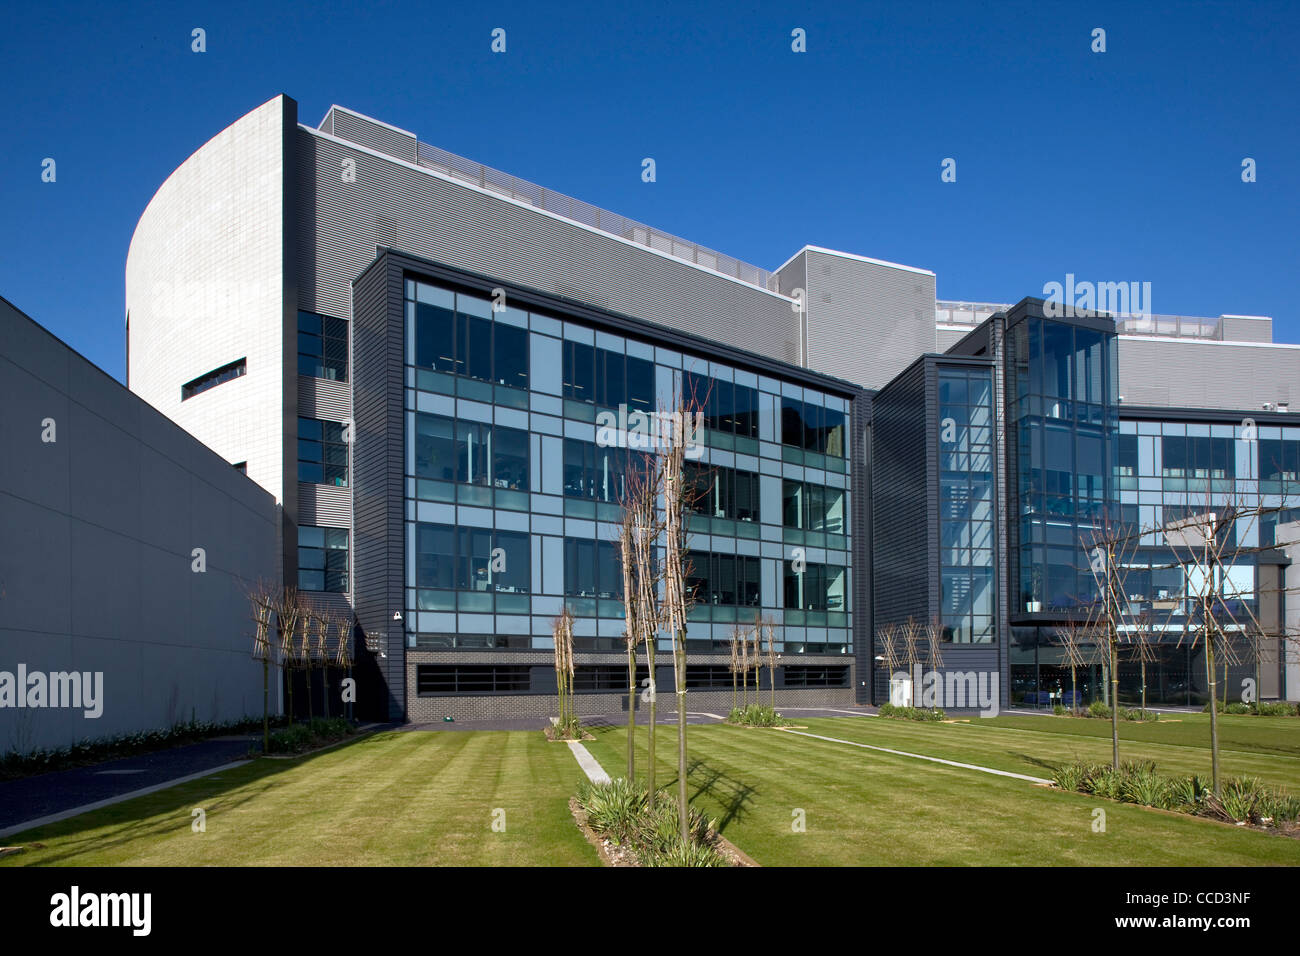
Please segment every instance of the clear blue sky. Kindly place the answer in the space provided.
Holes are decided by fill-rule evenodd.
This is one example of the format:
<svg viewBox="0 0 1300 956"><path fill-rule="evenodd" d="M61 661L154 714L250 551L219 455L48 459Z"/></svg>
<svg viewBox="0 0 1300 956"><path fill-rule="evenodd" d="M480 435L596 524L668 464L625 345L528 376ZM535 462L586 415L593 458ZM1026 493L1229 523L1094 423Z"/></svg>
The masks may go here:
<svg viewBox="0 0 1300 956"><path fill-rule="evenodd" d="M1053 280L1151 281L1154 312L1272 314L1277 340L1300 342L1300 101L1300 3L1189 4L654 3L450 4L376 2L367 4L153 3L122 12L104 4L10 4L0 36L0 75L9 108L0 133L0 293L116 377L124 377L123 269L133 226L156 189L179 163L230 122L282 91L300 102L300 121L314 125L335 102L416 132L421 139L771 269L806 243L933 269L940 297L1013 302ZM507 29L507 54L489 52L492 28ZM207 53L190 53L190 30L207 30ZM641 159L657 160L658 182L640 181ZM789 50L794 27L807 30L807 54ZM1090 51L1092 28L1107 30L1107 53ZM1242 158L1257 160L1258 182L1241 182ZM957 159L957 183L940 182L940 163ZM57 183L41 183L43 158L57 160Z"/></svg>

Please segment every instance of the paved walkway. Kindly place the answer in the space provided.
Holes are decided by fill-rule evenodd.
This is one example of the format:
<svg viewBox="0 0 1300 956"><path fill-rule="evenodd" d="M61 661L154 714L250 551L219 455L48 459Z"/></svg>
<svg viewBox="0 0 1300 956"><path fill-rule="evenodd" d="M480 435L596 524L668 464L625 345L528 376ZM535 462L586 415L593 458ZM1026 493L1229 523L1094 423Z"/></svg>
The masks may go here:
<svg viewBox="0 0 1300 956"><path fill-rule="evenodd" d="M1018 779L1038 784L1050 784L1052 780L971 764L897 750L889 748L809 733L805 731L782 729L782 732L803 736L825 741L838 743L861 748L945 765L963 769L967 769L994 775Z"/></svg>
<svg viewBox="0 0 1300 956"><path fill-rule="evenodd" d="M246 758L251 746L260 742L260 734L218 738L89 766L0 782L0 831L11 831L15 825L107 800L160 784L169 785L176 780L221 767Z"/></svg>

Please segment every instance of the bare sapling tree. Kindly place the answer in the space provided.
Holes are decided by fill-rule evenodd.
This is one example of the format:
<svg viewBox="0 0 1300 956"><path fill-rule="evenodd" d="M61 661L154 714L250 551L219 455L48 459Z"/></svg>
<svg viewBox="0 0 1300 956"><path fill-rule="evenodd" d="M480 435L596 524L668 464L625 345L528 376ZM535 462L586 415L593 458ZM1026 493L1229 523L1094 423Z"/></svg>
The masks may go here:
<svg viewBox="0 0 1300 956"><path fill-rule="evenodd" d="M330 659L327 646L329 638L330 624L330 612L318 610L314 616L315 629L312 656L316 666L321 670L323 689L323 717L327 719L331 716L329 703Z"/></svg>
<svg viewBox="0 0 1300 956"><path fill-rule="evenodd" d="M553 619L554 666L556 672L559 715L556 730L557 737L577 738L577 718L573 711L572 683L574 675L573 650L573 613L566 604L559 616Z"/></svg>
<svg viewBox="0 0 1300 956"><path fill-rule="evenodd" d="M293 693L293 672L296 656L296 635L303 612L302 599L296 587L286 585L277 594L275 608L278 625L279 641L278 655L282 676L287 687L288 721L292 724L294 720Z"/></svg>
<svg viewBox="0 0 1300 956"><path fill-rule="evenodd" d="M761 619L761 624L766 637L767 660L769 675L770 705L775 713L775 675L776 663L775 640L775 621L769 616Z"/></svg>
<svg viewBox="0 0 1300 956"><path fill-rule="evenodd" d="M752 640L752 649L751 658L754 670L755 707L761 706L761 696L760 679L763 656L761 646L761 617L756 613L753 627L751 632Z"/></svg>
<svg viewBox="0 0 1300 956"><path fill-rule="evenodd" d="M646 454L629 464L625 482L626 510L631 512L631 531L633 586L629 599L635 604L634 623L637 630L637 641L645 650L647 671L646 690L643 696L648 705L647 726L647 788L652 797L656 792L656 751L655 744L657 717L656 649L663 616L660 588L663 565L656 557L656 548L663 526L658 504L662 483L662 467L653 455Z"/></svg>
<svg viewBox="0 0 1300 956"><path fill-rule="evenodd" d="M944 632L944 624L941 616L934 616L924 628L924 637L926 646L927 662L933 672L943 667L943 655L942 651Z"/></svg>
<svg viewBox="0 0 1300 956"><path fill-rule="evenodd" d="M641 638L641 630L637 622L636 573L635 556L636 514L631 502L624 500L619 535L619 551L625 619L624 643L626 648L628 673L627 690L627 781L632 784L635 780L635 721L637 692L636 670L637 664L636 650Z"/></svg>
<svg viewBox="0 0 1300 956"><path fill-rule="evenodd" d="M686 513L693 503L685 472L685 461L703 427L703 414L696 396L686 398L679 393L670 424L671 437L662 456L663 467L664 531L665 550L664 565L664 621L672 643L677 702L678 742L678 809L680 837L684 845L689 842L687 775L686 639L688 614L693 598L685 583L691 569L688 554Z"/></svg>
<svg viewBox="0 0 1300 956"><path fill-rule="evenodd" d="M304 671L309 727L314 719L312 677L312 632L315 614L310 606L304 605L300 620L296 654L296 663Z"/></svg>
<svg viewBox="0 0 1300 956"><path fill-rule="evenodd" d="M891 623L882 625L876 632L875 645L877 655L887 674L886 686L892 691L892 681L903 665L903 661L900 654L898 631L897 626ZM889 703L893 704L892 695Z"/></svg>
<svg viewBox="0 0 1300 956"><path fill-rule="evenodd" d="M1217 672L1216 659L1223 664L1225 685L1224 698L1226 707L1228 665L1241 663L1232 637L1253 649L1258 663L1260 636L1269 629L1262 626L1254 606L1264 597L1257 583L1247 584L1233 573L1245 569L1258 581L1257 555L1295 542L1275 540L1267 544L1249 544L1262 538L1260 530L1266 516L1275 523L1290 511L1285 494L1274 504L1249 504L1235 497L1215 503L1208 486L1202 513L1166 523L1159 528L1174 556L1174 562L1185 571L1187 596L1195 609L1187 616L1192 647L1200 646L1204 657L1209 701L1213 789L1215 796L1220 797ZM1279 626L1276 638L1281 645L1287 640L1285 625ZM1284 593L1291 590L1282 585L1272 593Z"/></svg>
<svg viewBox="0 0 1300 956"><path fill-rule="evenodd" d="M1083 629L1070 626L1057 629L1055 633L1060 645L1064 659L1070 670L1071 692L1071 712L1077 716L1079 709L1079 696L1077 686L1077 668L1087 667L1087 657L1082 644Z"/></svg>
<svg viewBox="0 0 1300 956"><path fill-rule="evenodd" d="M740 646L742 638L742 632L738 625L732 625L728 642L730 657L729 669L732 677L733 690L732 709L733 714L738 710L737 699L738 682L741 666Z"/></svg>
<svg viewBox="0 0 1300 956"><path fill-rule="evenodd" d="M1157 661L1159 656L1154 640L1153 625L1150 612L1140 612L1131 627L1132 640L1131 644L1133 658L1139 662L1140 686L1140 706L1141 714L1144 719L1148 716L1147 699L1147 665Z"/></svg>
<svg viewBox="0 0 1300 956"><path fill-rule="evenodd" d="M350 614L345 611L332 616L331 623L336 636L334 663L344 677L348 679L352 679L352 664L353 666L351 639L353 621ZM343 709L343 715L348 718L352 718L351 700L349 696L344 696L341 703L345 705Z"/></svg>
<svg viewBox="0 0 1300 956"><path fill-rule="evenodd" d="M918 669L920 645L923 637L922 628L913 618L909 617L905 624L899 629L899 635L902 645L902 656L906 659L907 669L907 677L911 691L911 706L918 706L920 702L919 694L920 688L916 686L916 677Z"/></svg>
<svg viewBox="0 0 1300 956"><path fill-rule="evenodd" d="M1096 596L1088 611L1095 624L1098 652L1108 681L1109 691L1108 698L1112 728L1112 765L1115 770L1119 770L1119 646L1127 637L1126 621L1135 617L1125 585L1126 569L1132 565L1142 535L1128 526L1113 521L1109 515L1103 515L1098 525L1081 536L1081 541L1096 588Z"/></svg>
<svg viewBox="0 0 1300 956"><path fill-rule="evenodd" d="M740 649L740 662L742 678L742 696L741 701L742 709L748 707L748 681L750 668L749 647L748 637L738 625L735 630Z"/></svg>
<svg viewBox="0 0 1300 956"><path fill-rule="evenodd" d="M263 677L263 754L269 751L269 676L273 653L269 634L276 598L275 587L265 581L259 581L248 589L248 596L251 606L254 625L254 638L252 658L262 663Z"/></svg>

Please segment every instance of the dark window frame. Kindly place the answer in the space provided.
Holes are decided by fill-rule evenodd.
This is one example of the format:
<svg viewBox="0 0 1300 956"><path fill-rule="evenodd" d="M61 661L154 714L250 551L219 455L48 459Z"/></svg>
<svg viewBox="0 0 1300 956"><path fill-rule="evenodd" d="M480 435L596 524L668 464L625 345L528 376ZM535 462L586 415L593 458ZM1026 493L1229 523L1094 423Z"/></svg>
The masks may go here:
<svg viewBox="0 0 1300 956"><path fill-rule="evenodd" d="M300 416L298 429L298 482L327 485L333 487L349 487L349 445L344 438L346 427L344 423ZM303 435L304 423L320 425L321 438ZM318 459L303 458L304 444L318 447ZM328 460L331 452L337 456L341 450L342 464ZM320 468L320 478L311 477L313 467ZM304 465L308 476L304 478ZM330 480L331 474L338 480Z"/></svg>
<svg viewBox="0 0 1300 956"><path fill-rule="evenodd" d="M300 525L298 529L297 555L298 559L298 590L316 593L349 593L350 561L350 529L329 526ZM304 532L322 531L320 545L303 543ZM309 587L304 584L304 575L312 575L321 574L321 587ZM342 548L328 544L331 539L335 541L343 540ZM336 557L342 555L342 568L338 567L338 560L331 562L331 556ZM319 563L315 556L319 551Z"/></svg>
<svg viewBox="0 0 1300 956"><path fill-rule="evenodd" d="M204 374L182 385L182 402L224 383L246 375L246 356Z"/></svg>
<svg viewBox="0 0 1300 956"><path fill-rule="evenodd" d="M300 375L345 383L349 380L349 351L348 346L349 324L346 320L327 315L298 310L298 370ZM335 374L322 374L331 371Z"/></svg>
<svg viewBox="0 0 1300 956"><path fill-rule="evenodd" d="M519 694L532 692L532 665L524 664L416 664L416 694L420 697Z"/></svg>

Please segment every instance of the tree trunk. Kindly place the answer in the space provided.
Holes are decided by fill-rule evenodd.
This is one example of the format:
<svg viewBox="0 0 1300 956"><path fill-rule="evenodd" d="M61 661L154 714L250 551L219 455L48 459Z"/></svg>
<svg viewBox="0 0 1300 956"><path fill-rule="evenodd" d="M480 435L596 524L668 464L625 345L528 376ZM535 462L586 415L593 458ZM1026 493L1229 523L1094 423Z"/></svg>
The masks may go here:
<svg viewBox="0 0 1300 956"><path fill-rule="evenodd" d="M627 701L628 715L627 740L627 777L629 784L635 784L635 757L634 753L636 700L637 689L636 680L636 662L634 645L630 639L627 643L628 659L628 697ZM633 600L629 595L628 600Z"/></svg>
<svg viewBox="0 0 1300 956"><path fill-rule="evenodd" d="M1141 662L1141 707L1142 713L1141 715L1145 720L1147 708L1147 689L1146 672L1145 647L1140 651L1143 655Z"/></svg>
<svg viewBox="0 0 1300 956"><path fill-rule="evenodd" d="M685 676L686 660L683 635L677 639L675 652L677 664L676 677L678 715L678 793L680 834L683 844L687 843L689 838L687 780L687 729Z"/></svg>
<svg viewBox="0 0 1300 956"><path fill-rule="evenodd" d="M269 656L264 656L262 661L263 665L264 689L263 741L263 754L269 753Z"/></svg>
<svg viewBox="0 0 1300 956"><path fill-rule="evenodd" d="M651 635L646 642L646 652L649 675L649 704L647 738L647 785L652 804L657 794L656 781L656 767L655 734L657 714L657 690L655 672L655 643L658 635Z"/></svg>
<svg viewBox="0 0 1300 956"><path fill-rule="evenodd" d="M1118 771L1120 764L1119 752L1118 679L1118 667L1117 636L1114 632L1112 624L1112 632L1110 636L1110 675L1112 723L1113 768Z"/></svg>
<svg viewBox="0 0 1300 956"><path fill-rule="evenodd" d="M1210 705L1210 717L1212 764L1212 784L1213 792L1216 798L1220 796L1219 771L1219 749L1217 711L1217 693L1214 660L1213 639L1207 624L1205 638L1205 655Z"/></svg>

